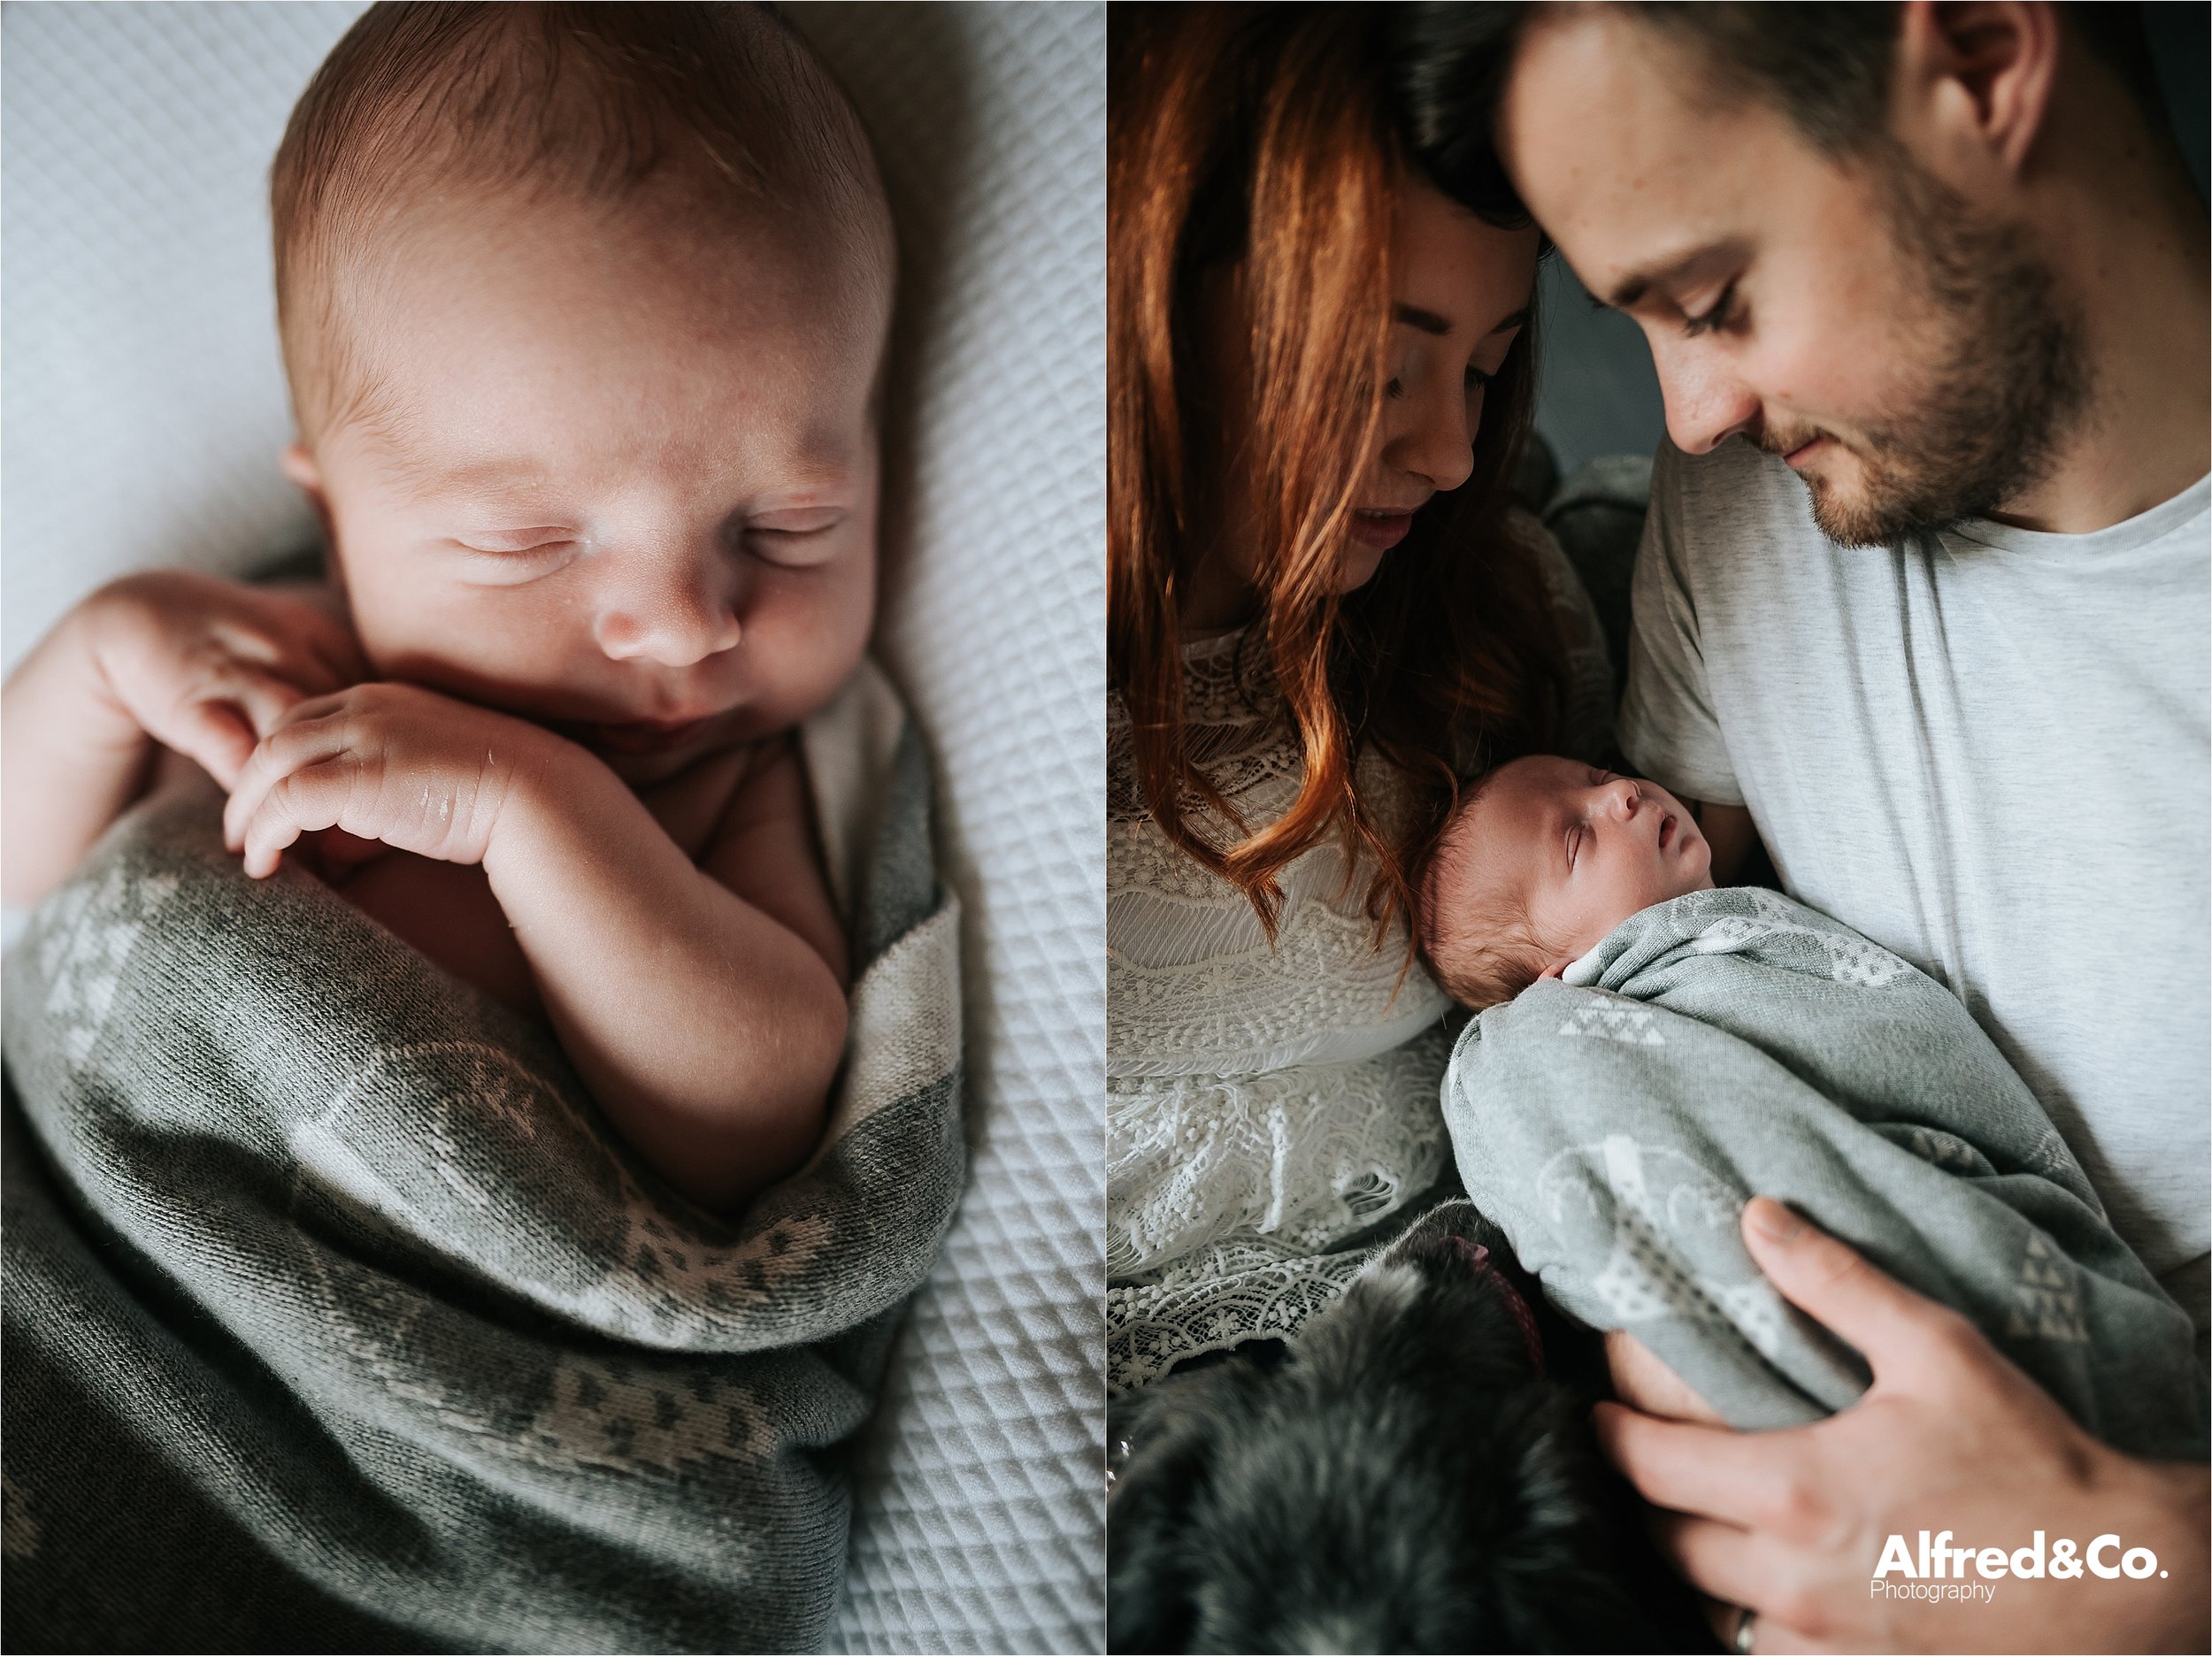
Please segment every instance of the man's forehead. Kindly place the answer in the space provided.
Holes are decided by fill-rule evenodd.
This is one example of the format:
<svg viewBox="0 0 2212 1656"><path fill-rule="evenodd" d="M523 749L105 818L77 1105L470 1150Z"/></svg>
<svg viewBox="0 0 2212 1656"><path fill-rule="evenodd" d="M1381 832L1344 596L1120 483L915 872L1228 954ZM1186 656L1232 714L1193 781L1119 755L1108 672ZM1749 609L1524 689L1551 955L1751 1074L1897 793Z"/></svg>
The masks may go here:
<svg viewBox="0 0 2212 1656"><path fill-rule="evenodd" d="M1801 141L1779 111L1759 101L1724 95L1693 48L1639 21L1624 8L1605 5L1541 7L1517 50L1499 116L1499 141L1503 160L1528 204L1593 291L1603 295L1739 230L1750 198L1781 183L1773 161L1801 158Z"/></svg>

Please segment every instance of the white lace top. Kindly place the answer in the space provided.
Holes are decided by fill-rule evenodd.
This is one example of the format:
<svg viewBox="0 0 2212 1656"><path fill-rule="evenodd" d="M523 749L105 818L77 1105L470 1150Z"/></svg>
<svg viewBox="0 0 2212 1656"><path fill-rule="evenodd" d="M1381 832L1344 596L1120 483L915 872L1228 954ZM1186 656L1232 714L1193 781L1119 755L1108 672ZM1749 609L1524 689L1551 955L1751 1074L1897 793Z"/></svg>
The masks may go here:
<svg viewBox="0 0 2212 1656"><path fill-rule="evenodd" d="M1280 871L1284 901L1272 947L1246 898L1164 840L1136 796L1125 716L1117 699L1109 708L1107 1156L1110 1378L1116 1391L1146 1383L1185 1358L1256 1338L1286 1335L1341 1290L1371 1252L1353 1240L1432 1186L1449 1159L1437 1091L1449 1052L1445 997L1417 962L1407 968L1403 924L1394 925L1378 948L1364 909L1369 865L1348 870L1335 845L1317 846ZM1185 647L1186 709L1194 757L1253 828L1277 818L1297 794L1303 764L1258 654L1240 632ZM1609 668L1589 600L1555 544L1541 537L1546 569L1576 640L1568 750L1596 754L1609 727ZM1387 762L1368 755L1356 778L1386 832L1402 795Z"/></svg>

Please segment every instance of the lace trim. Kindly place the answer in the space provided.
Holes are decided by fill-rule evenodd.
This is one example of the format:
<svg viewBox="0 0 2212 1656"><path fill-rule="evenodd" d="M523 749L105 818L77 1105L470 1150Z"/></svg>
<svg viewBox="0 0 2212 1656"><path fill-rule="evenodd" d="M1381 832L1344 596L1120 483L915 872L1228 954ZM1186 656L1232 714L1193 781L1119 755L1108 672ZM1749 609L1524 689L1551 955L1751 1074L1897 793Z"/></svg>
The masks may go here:
<svg viewBox="0 0 2212 1656"><path fill-rule="evenodd" d="M1448 1157L1448 1139L1436 1098L1451 1049L1450 1035L1441 1028L1360 1063L1291 1067L1247 1079L1210 1076L1109 1083L1107 1101L1108 1273L1115 1280L1160 1270L1203 1248L1236 1238L1269 1239L1304 1254L1323 1252L1369 1226L1432 1182Z"/></svg>
<svg viewBox="0 0 2212 1656"><path fill-rule="evenodd" d="M1379 1244L1361 1240L1380 1219L1387 1230L1441 1171L1449 1146L1436 1098L1450 1042L1435 1021L1448 1001L1417 964L1399 982L1406 934L1395 928L1379 949L1364 910L1366 873L1332 845L1314 847L1281 871L1285 901L1278 945L1270 948L1243 895L1163 840L1135 795L1125 709L1109 697L1109 1379L1117 1391L1145 1383L1186 1358L1260 1338L1286 1337L1343 1290ZM1186 647L1182 661L1193 755L1252 829L1275 819L1295 795L1303 764L1262 661L1236 633ZM1610 684L1601 633L1572 570L1548 535L1534 532L1548 579L1574 640L1567 752L1595 758L1609 740ZM1358 780L1386 828L1404 801L1395 772L1371 754ZM1227 836L1228 824L1200 819L1194 826Z"/></svg>

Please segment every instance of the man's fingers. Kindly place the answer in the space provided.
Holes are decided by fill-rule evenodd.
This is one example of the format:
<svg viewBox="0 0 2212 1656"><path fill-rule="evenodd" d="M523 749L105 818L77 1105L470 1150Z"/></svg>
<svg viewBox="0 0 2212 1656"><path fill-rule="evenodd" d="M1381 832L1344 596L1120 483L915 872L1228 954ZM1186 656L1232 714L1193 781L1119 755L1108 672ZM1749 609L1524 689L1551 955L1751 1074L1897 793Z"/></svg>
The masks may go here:
<svg viewBox="0 0 2212 1656"><path fill-rule="evenodd" d="M1656 1515L1652 1529L1661 1549L1699 1591L1727 1605L1750 1607L1770 1637L1754 1639L1755 1648L1779 1649L1788 1630L1824 1621L1823 1608L1799 1575L1804 1555L1767 1536L1704 1519L1669 1514ZM1716 1617L1724 1627L1724 1637L1732 1640L1739 1616ZM1786 1648L1807 1648L1801 1637Z"/></svg>
<svg viewBox="0 0 2212 1656"><path fill-rule="evenodd" d="M1744 1433L1720 1427L1660 1419L1602 1401L1594 1407L1593 1422L1603 1450L1649 1503L1672 1511L1712 1518L1743 1529L1779 1527L1793 1531L1810 1518L1796 1473L1802 1459L1794 1432Z"/></svg>
<svg viewBox="0 0 2212 1656"><path fill-rule="evenodd" d="M1865 1261L1855 1249L1816 1228L1779 1202L1760 1196L1747 1205L1741 1221L1741 1234L1755 1262L1784 1297L1863 1354L1878 1378L1901 1379L1953 1353L1951 1336L1964 1326L1955 1315L1902 1285Z"/></svg>
<svg viewBox="0 0 2212 1656"><path fill-rule="evenodd" d="M1758 1656L1788 1656L1792 1653L1842 1651L1849 1647L1813 1641L1775 1618L1755 1616L1749 1635L1751 1650ZM1745 1607L1709 1598L1705 1604L1705 1614L1721 1650L1732 1650L1746 1612Z"/></svg>

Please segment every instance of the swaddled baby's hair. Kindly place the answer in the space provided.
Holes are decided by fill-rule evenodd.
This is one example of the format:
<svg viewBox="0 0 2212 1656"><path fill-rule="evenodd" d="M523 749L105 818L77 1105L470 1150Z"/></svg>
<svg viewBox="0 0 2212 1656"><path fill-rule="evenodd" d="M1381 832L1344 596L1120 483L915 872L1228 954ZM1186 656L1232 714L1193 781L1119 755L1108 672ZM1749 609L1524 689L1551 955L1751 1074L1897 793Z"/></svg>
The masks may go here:
<svg viewBox="0 0 2212 1656"><path fill-rule="evenodd" d="M666 222L710 231L763 222L788 234L826 234L834 257L888 288L895 261L891 219L874 158L858 117L828 71L773 8L751 4L459 4L383 0L356 22L320 66L293 111L272 171L278 310L296 413L309 436L344 416L364 388L352 381L339 285L350 255L426 196L512 193L660 208Z"/></svg>
<svg viewBox="0 0 2212 1656"><path fill-rule="evenodd" d="M1422 956L1434 979L1457 1004L1477 1012L1511 1000L1541 977L1552 954L1536 932L1525 903L1496 882L1476 878L1481 859L1472 844L1476 809L1503 767L1487 771L1463 788L1419 874L1418 937Z"/></svg>

